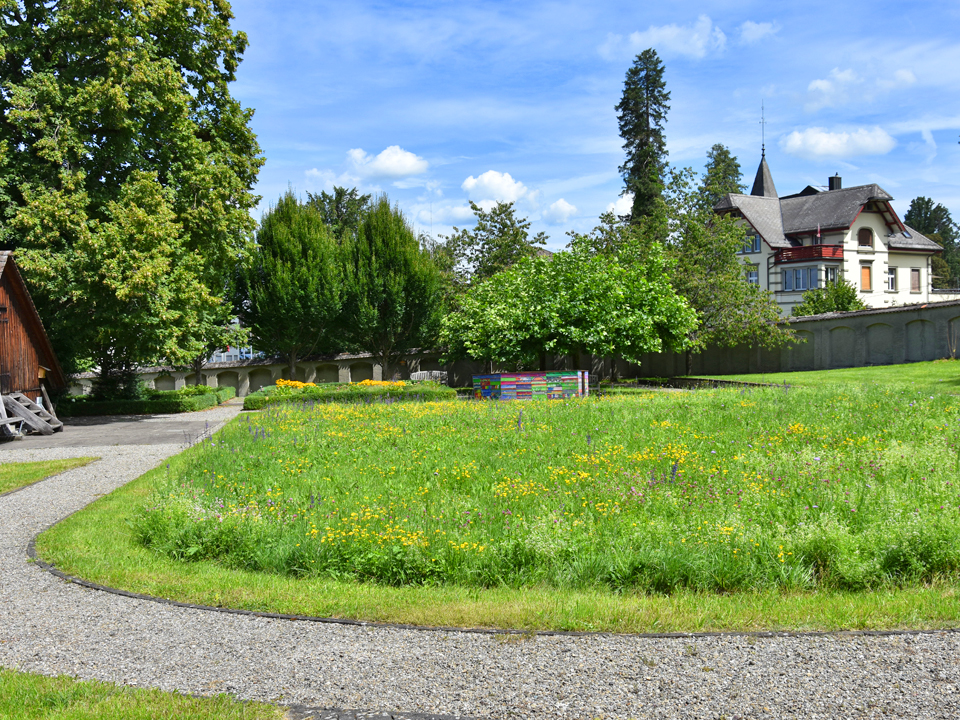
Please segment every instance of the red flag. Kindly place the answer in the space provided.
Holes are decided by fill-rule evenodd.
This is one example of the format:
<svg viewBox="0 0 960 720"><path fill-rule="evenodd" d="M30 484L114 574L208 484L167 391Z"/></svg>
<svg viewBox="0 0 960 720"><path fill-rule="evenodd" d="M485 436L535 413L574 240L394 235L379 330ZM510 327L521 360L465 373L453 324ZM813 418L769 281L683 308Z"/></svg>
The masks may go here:
<svg viewBox="0 0 960 720"><path fill-rule="evenodd" d="M820 224L818 223L817 237L818 241L818 243L821 238Z"/></svg>

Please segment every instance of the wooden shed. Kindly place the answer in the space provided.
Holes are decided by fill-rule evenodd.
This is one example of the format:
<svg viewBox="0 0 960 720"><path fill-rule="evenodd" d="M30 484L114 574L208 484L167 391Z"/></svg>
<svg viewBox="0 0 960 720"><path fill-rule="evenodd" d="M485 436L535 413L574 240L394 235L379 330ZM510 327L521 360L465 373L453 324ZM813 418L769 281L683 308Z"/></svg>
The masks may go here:
<svg viewBox="0 0 960 720"><path fill-rule="evenodd" d="M67 387L66 379L35 307L10 251L0 251L0 394L21 393L33 399L41 395L41 381L48 389L57 390Z"/></svg>

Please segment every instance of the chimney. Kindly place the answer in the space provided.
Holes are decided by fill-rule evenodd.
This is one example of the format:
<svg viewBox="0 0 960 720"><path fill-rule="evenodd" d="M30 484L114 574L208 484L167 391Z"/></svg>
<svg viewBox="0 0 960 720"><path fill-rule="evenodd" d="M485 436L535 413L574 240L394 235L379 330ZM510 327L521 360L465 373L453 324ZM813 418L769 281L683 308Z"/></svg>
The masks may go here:
<svg viewBox="0 0 960 720"><path fill-rule="evenodd" d="M828 191L839 190L842 188L842 179L838 174L834 174L836 175L828 178Z"/></svg>

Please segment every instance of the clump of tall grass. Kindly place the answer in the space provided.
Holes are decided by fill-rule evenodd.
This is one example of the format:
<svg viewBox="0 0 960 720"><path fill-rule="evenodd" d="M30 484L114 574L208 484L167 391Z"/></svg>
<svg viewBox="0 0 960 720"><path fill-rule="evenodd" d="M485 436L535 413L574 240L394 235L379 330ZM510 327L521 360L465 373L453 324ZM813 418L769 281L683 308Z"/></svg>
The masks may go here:
<svg viewBox="0 0 960 720"><path fill-rule="evenodd" d="M960 570L960 505L957 398L869 387L841 391L810 389L722 390L634 397L534 402L277 406L234 422L214 438L174 460L152 499L132 521L138 540L157 551L185 561L207 559L229 567L285 574L346 578L390 584L451 584L482 587L544 585L564 588L605 587L620 591L670 592L679 588L724 591L769 588L863 588L924 583Z"/></svg>

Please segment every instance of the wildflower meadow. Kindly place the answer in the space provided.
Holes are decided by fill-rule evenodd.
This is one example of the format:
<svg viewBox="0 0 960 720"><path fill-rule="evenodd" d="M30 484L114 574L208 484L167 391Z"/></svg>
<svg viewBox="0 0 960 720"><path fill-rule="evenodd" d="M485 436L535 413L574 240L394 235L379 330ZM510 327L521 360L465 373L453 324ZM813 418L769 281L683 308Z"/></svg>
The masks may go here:
<svg viewBox="0 0 960 720"><path fill-rule="evenodd" d="M285 404L242 416L215 436L171 460L153 494L131 521L138 541L160 553L185 561L210 560L231 568L402 585L605 587L614 591L667 593L682 588L711 591L909 586L956 576L960 565L960 404L957 397L874 386L844 389L780 388L663 393L563 401Z"/></svg>

